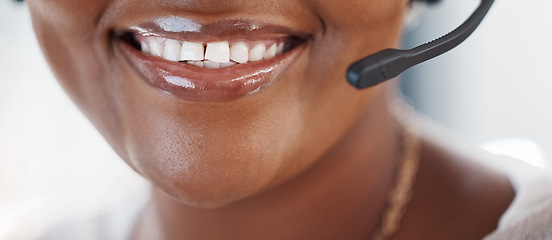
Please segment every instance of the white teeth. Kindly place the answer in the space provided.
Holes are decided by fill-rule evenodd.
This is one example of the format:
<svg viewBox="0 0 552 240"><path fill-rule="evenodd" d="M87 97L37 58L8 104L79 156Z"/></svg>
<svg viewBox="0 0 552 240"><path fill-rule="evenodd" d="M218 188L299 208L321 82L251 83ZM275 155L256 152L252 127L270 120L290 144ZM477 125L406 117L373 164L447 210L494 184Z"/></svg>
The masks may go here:
<svg viewBox="0 0 552 240"><path fill-rule="evenodd" d="M230 59L236 62L241 63L247 63L249 59L248 47L247 46L244 42L240 42L233 44L230 48Z"/></svg>
<svg viewBox="0 0 552 240"><path fill-rule="evenodd" d="M215 62L207 60L206 60L204 61L188 61L185 63L192 65L202 68L212 69L216 69L229 67L238 64L234 62L220 63Z"/></svg>
<svg viewBox="0 0 552 240"><path fill-rule="evenodd" d="M184 41L182 45L180 56L180 60L183 61L189 60L196 61L196 60L200 61L204 59L204 47L203 43L197 43Z"/></svg>
<svg viewBox="0 0 552 240"><path fill-rule="evenodd" d="M160 57L162 57L164 51L163 46L157 39L153 38L151 38L149 42L149 47L152 55Z"/></svg>
<svg viewBox="0 0 552 240"><path fill-rule="evenodd" d="M142 41L141 44L141 51L149 54L150 52L151 54L150 48L148 43L144 41Z"/></svg>
<svg viewBox="0 0 552 240"><path fill-rule="evenodd" d="M205 59L208 60L219 63L225 63L229 62L230 58L230 52L229 45L227 41L223 41L225 42L217 42L207 43L207 45L205 53Z"/></svg>
<svg viewBox="0 0 552 240"><path fill-rule="evenodd" d="M264 59L270 59L274 57L276 55L277 47L276 43L274 43L270 48L266 50L263 56Z"/></svg>
<svg viewBox="0 0 552 240"><path fill-rule="evenodd" d="M242 41L238 42L234 42L230 45L228 41L204 43L198 42L179 41L172 39L168 39L157 37L148 37L140 42L141 51L148 54L166 59L170 61L180 61L197 67L213 69L224 68L238 64L242 64L250 62L271 59L278 55L283 53L287 46L284 42L279 42L268 45L264 42L258 43L254 45Z"/></svg>
<svg viewBox="0 0 552 240"><path fill-rule="evenodd" d="M252 48L249 52L249 61L257 61L262 60L265 52L266 48L265 44L258 44Z"/></svg>
<svg viewBox="0 0 552 240"><path fill-rule="evenodd" d="M188 61L187 64L193 65L198 67L203 68L204 66L204 62L202 61Z"/></svg>
<svg viewBox="0 0 552 240"><path fill-rule="evenodd" d="M229 67L238 64L234 62L229 62L227 63L220 63L220 67L223 68Z"/></svg>
<svg viewBox="0 0 552 240"><path fill-rule="evenodd" d="M163 54L163 58L172 61L178 61L179 59L180 54L181 46L180 42L172 39L168 39L165 41L165 45Z"/></svg>
<svg viewBox="0 0 552 240"><path fill-rule="evenodd" d="M284 43L282 42L278 44L276 53L278 54L276 55L282 54L284 50Z"/></svg>
<svg viewBox="0 0 552 240"><path fill-rule="evenodd" d="M205 60L204 63L204 68L211 69L216 69L220 68L220 65L221 63L211 61L207 60Z"/></svg>

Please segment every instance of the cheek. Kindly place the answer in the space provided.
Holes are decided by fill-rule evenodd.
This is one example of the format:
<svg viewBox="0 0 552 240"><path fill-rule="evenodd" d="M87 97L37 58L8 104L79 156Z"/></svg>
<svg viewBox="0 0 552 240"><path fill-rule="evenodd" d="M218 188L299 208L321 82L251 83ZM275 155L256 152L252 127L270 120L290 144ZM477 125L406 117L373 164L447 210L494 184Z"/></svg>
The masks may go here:
<svg viewBox="0 0 552 240"><path fill-rule="evenodd" d="M312 110L308 121L319 125L319 129L332 126L336 133L345 132L360 116L368 107L373 98L385 90L382 86L360 91L349 85L346 80L346 71L350 64L368 55L387 48L396 47L402 31L404 13L409 0L399 0L395 1L383 0L355 0L351 1L329 0L310 0L310 4L319 14L325 25L324 32L316 36L310 53L313 64L309 66L304 78L306 82L301 85L301 95L296 97L310 106L306 107ZM322 118L326 121L318 121Z"/></svg>
<svg viewBox="0 0 552 240"><path fill-rule="evenodd" d="M329 44L334 45L334 49L342 51L341 55L357 60L367 55L387 48L394 47L398 42L402 30L404 15L410 0L356 0L344 2L337 0L311 0L325 24L325 40Z"/></svg>
<svg viewBox="0 0 552 240"><path fill-rule="evenodd" d="M341 23L343 27L355 27L364 25L365 27L374 24L388 24L390 19L396 19L406 8L411 0L353 0L345 2L338 0L307 0L319 14L326 24Z"/></svg>
<svg viewBox="0 0 552 240"><path fill-rule="evenodd" d="M312 79L309 87L305 89L314 100L313 104L325 103L336 114L342 113L345 117L352 113L360 113L366 105L374 95L375 88L359 91L348 84L345 77L347 68L354 62L383 49L396 47L401 35L403 24L403 17L410 0L356 0L343 2L338 0L310 0L311 3L319 14L325 25L324 33L317 36L310 59L314 59L316 63L311 65L307 76Z"/></svg>

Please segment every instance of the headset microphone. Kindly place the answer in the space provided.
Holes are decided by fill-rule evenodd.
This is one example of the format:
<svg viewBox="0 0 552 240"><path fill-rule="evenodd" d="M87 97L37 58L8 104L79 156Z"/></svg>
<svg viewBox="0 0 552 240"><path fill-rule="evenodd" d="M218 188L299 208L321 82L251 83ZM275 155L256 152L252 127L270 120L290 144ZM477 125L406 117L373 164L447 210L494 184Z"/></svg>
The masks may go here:
<svg viewBox="0 0 552 240"><path fill-rule="evenodd" d="M465 22L453 31L435 40L409 50L387 49L366 57L352 64L347 71L347 79L350 84L359 89L367 88L396 77L404 71L413 66L431 59L443 54L456 47L471 35L479 25L493 4L494 0L481 0L480 5Z"/></svg>

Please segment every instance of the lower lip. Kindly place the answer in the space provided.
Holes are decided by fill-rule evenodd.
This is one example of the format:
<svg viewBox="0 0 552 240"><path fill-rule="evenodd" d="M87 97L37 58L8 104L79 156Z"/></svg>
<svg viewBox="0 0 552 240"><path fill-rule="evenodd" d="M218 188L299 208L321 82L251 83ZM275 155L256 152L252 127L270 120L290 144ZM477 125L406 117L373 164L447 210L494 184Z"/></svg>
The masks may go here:
<svg viewBox="0 0 552 240"><path fill-rule="evenodd" d="M125 58L147 84L159 90L177 98L189 101L216 102L223 102L235 100L240 98L258 93L280 79L288 67L293 63L304 48L305 43L298 46L285 53L279 55L271 59L244 64L238 64L230 67L218 69L210 69L200 68L183 63L170 61L145 54L123 41L118 41L117 45L123 54Z"/></svg>

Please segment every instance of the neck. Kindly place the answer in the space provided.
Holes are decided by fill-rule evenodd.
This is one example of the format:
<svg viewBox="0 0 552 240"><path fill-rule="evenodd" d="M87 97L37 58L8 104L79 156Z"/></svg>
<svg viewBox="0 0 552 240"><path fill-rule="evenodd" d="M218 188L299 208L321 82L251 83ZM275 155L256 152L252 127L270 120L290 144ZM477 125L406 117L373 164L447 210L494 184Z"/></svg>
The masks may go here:
<svg viewBox="0 0 552 240"><path fill-rule="evenodd" d="M219 208L211 209L194 208L178 202L158 188L154 188L153 199L137 224L134 236L145 239L149 236L164 236L163 239L369 239L373 231L380 226L381 216L386 204L386 194L393 185L395 170L400 154L394 120L388 109L388 97L383 94L375 98L363 117L343 138L340 142L306 171L288 181L265 192Z"/></svg>

